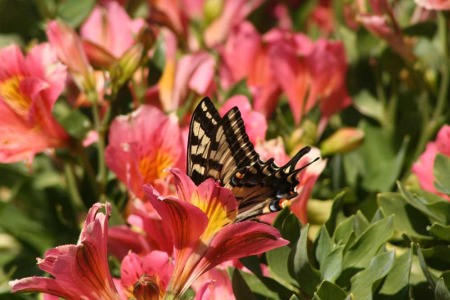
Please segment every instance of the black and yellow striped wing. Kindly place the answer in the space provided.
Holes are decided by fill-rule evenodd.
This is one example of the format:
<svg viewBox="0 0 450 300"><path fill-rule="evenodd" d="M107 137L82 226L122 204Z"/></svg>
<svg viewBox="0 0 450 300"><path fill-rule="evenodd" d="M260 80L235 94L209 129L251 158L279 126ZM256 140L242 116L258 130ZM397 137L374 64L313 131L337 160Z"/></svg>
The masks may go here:
<svg viewBox="0 0 450 300"><path fill-rule="evenodd" d="M232 190L238 201L238 211L237 222L281 209L281 201L295 197L297 193L294 188L298 185L297 175L304 167L295 170L296 164L301 157L309 152L310 148L306 147L299 151L288 163L279 168L272 160L264 161L260 159L248 137L239 109L235 107L229 110L222 118L209 98L204 98L198 105L193 114L190 125L188 144L187 173L197 186L209 177L219 181L221 185Z"/></svg>

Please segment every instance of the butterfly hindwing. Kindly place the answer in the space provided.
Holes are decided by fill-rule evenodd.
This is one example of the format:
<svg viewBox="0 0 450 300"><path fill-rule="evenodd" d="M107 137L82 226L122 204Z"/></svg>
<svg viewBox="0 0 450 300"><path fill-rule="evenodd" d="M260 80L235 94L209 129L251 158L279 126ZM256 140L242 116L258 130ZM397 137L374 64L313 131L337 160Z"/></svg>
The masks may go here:
<svg viewBox="0 0 450 300"><path fill-rule="evenodd" d="M209 177L219 181L221 185L232 190L238 202L238 213L236 221L248 219L267 213L280 210L280 200L289 199L297 195L294 188L298 185L297 174L305 167L294 169L300 158L309 152L310 148L306 147L299 151L288 163L281 167L276 166L273 159L264 162L260 159L248 137L242 117L238 108L234 107L221 117L209 98L204 98L194 111L191 121L188 142L188 157L187 166L188 174L197 186Z"/></svg>

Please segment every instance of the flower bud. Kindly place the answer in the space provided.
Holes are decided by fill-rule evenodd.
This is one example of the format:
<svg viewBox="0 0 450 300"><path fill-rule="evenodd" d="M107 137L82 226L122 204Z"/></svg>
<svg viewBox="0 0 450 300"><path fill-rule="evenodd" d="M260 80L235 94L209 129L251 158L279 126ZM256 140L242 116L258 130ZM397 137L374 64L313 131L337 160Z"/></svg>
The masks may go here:
<svg viewBox="0 0 450 300"><path fill-rule="evenodd" d="M339 153L345 153L350 151L356 148L363 142L364 136L364 131L354 128L346 127L348 128L341 128L331 136L321 143L320 147L322 155L326 156L329 155Z"/></svg>

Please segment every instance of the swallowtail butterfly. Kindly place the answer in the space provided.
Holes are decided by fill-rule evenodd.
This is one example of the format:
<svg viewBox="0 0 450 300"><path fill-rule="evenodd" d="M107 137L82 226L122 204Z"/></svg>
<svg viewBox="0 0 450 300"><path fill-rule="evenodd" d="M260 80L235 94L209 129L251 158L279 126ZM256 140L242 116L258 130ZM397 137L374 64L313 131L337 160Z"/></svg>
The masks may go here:
<svg viewBox="0 0 450 300"><path fill-rule="evenodd" d="M295 188L299 183L297 174L317 159L300 168L294 169L300 158L310 151L311 147L304 147L287 163L281 167L275 165L273 157L266 162L260 159L248 137L239 109L235 107L229 110L222 118L210 99L206 97L198 105L194 111L191 121L188 140L187 173L197 186L209 177L219 181L221 185L232 190L238 202L238 213L236 221L240 221L253 218L260 215L281 210L283 201L293 198L297 195Z"/></svg>

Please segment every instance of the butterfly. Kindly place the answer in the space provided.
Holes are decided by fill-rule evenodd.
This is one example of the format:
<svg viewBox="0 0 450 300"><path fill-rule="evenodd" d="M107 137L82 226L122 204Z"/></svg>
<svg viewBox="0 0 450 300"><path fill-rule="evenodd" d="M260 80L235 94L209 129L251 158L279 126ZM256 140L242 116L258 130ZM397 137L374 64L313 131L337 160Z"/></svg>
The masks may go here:
<svg viewBox="0 0 450 300"><path fill-rule="evenodd" d="M237 107L231 108L222 118L210 99L206 97L198 105L193 113L190 125L188 141L187 172L189 176L197 186L209 177L219 181L222 186L231 189L238 202L238 210L236 222L254 218L260 215L281 210L283 202L298 195L295 188L299 183L297 174L317 159L300 168L295 169L297 162L310 151L311 147L304 147L288 162L280 167L275 164L273 158L266 161L261 160L247 134L241 114Z"/></svg>

